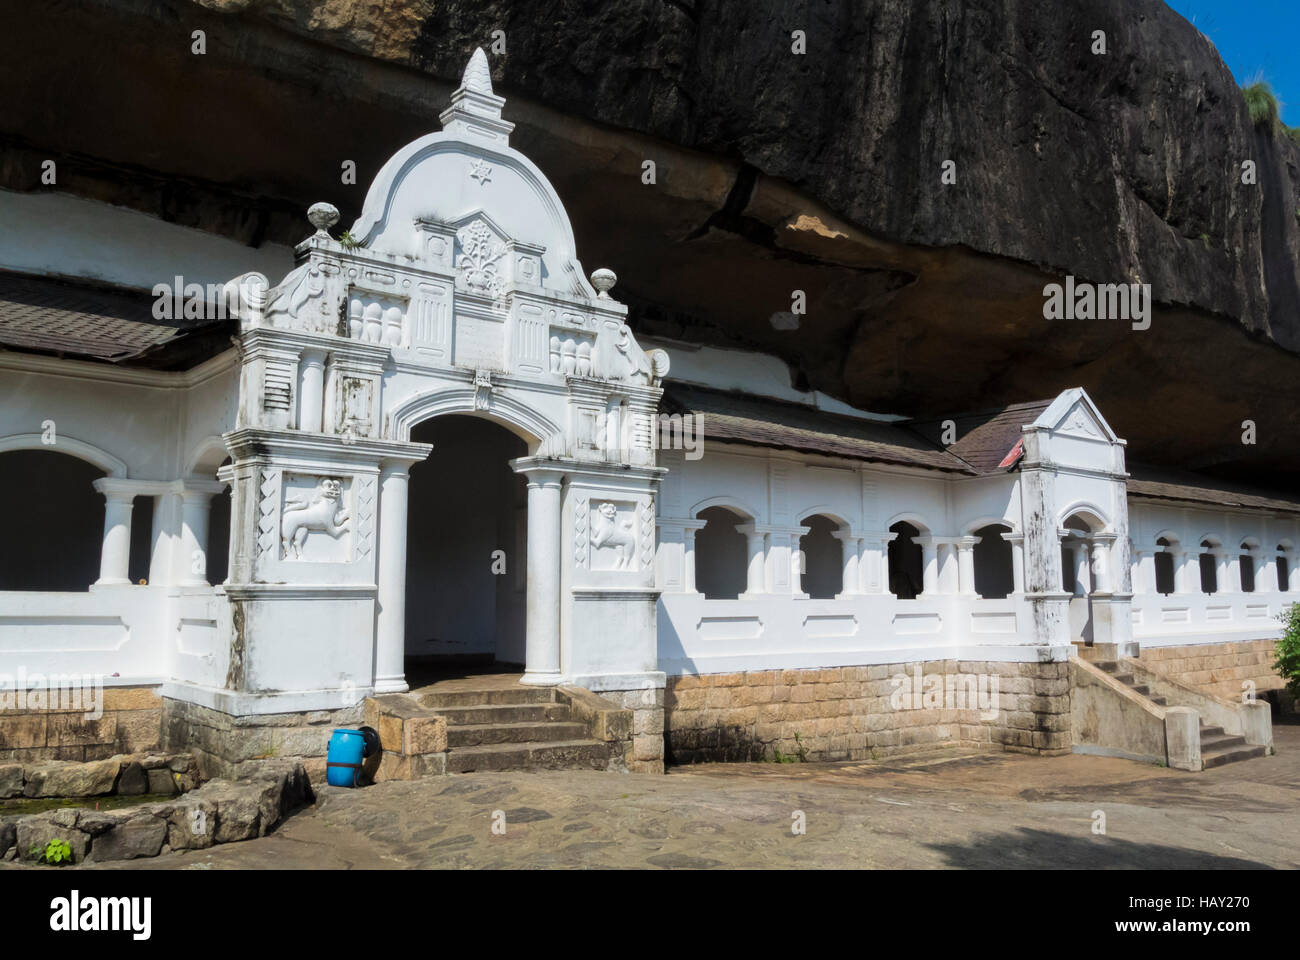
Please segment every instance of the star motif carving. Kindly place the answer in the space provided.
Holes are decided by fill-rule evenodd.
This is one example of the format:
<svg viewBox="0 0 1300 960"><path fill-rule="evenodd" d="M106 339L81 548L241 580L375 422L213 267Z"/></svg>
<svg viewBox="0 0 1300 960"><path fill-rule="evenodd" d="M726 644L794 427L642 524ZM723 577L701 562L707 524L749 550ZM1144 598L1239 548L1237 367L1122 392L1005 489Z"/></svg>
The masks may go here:
<svg viewBox="0 0 1300 960"><path fill-rule="evenodd" d="M492 167L479 157L472 162L470 173L470 177L479 181L480 185L487 183L490 179Z"/></svg>

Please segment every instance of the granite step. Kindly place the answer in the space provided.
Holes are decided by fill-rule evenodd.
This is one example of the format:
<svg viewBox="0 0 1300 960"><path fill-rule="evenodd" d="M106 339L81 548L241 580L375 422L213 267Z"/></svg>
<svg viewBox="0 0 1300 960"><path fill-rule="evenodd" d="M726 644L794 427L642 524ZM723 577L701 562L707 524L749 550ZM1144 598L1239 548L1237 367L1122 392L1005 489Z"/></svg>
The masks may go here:
<svg viewBox="0 0 1300 960"><path fill-rule="evenodd" d="M446 768L449 773L514 770L549 770L578 768L606 770L609 762L609 746L606 742L587 739L542 743L508 743L490 744L450 750L447 755Z"/></svg>
<svg viewBox="0 0 1300 960"><path fill-rule="evenodd" d="M554 688L543 686L532 687L517 685L508 687L435 691L419 694L421 704L435 709L494 705L512 705L550 703L556 702Z"/></svg>
<svg viewBox="0 0 1300 960"><path fill-rule="evenodd" d="M570 707L566 704L544 702L517 704L493 704L473 706L430 707L431 712L446 717L449 729L454 726L493 724L513 724L552 721L567 721L571 720Z"/></svg>
<svg viewBox="0 0 1300 960"><path fill-rule="evenodd" d="M1203 756L1208 750L1245 745L1245 737L1223 734L1206 736L1203 732L1201 739L1201 747Z"/></svg>
<svg viewBox="0 0 1300 960"><path fill-rule="evenodd" d="M1203 770L1233 762L1265 756L1268 749L1262 745L1244 745L1233 747L1217 747L1208 752L1202 750L1202 760Z"/></svg>
<svg viewBox="0 0 1300 960"><path fill-rule="evenodd" d="M454 750L466 747L510 743L535 743L583 740L588 731L584 723L570 721L541 721L543 722L490 723L463 725L449 725L447 732L449 748Z"/></svg>

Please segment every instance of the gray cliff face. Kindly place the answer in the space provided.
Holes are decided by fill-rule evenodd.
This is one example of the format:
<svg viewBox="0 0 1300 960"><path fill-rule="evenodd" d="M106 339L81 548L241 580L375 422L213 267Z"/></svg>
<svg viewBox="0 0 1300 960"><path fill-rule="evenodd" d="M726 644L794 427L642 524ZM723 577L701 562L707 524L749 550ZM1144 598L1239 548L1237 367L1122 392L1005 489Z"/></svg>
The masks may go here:
<svg viewBox="0 0 1300 960"><path fill-rule="evenodd" d="M640 330L681 339L766 350L789 361L793 380L877 409L932 415L1050 395L1067 386L1086 386L1138 458L1249 476L1269 467L1300 476L1300 357L1300 147L1253 129L1233 78L1204 36L1157 0L831 0L815 3L784 0L559 0L553 3L418 0L384 6L345 0L78 0L17 13L0 47L22 80L0 112L5 147L0 186L33 190L32 157L64 157L69 189L251 242L294 242L304 235L303 207L324 199L355 215L370 177L399 145L431 129L471 50L505 31L506 55L489 55L519 146L551 177L569 209L587 267L613 266ZM1042 288L1067 274L1099 283L1150 282L1157 305L1150 330L1135 332L1127 321L1045 321ZM795 331L772 324L801 289L809 309ZM339 186L339 158L357 161L359 187ZM186 55L193 28L208 30L208 56ZM1242 419L1260 423L1259 444L1241 446ZM806 31L807 55L791 54L791 30ZM1258 185L1240 183L1244 160L1256 162ZM656 161L657 184L641 183L643 161ZM944 161L955 163L956 184L940 184ZM1096 30L1105 31L1107 54L1090 52Z"/></svg>

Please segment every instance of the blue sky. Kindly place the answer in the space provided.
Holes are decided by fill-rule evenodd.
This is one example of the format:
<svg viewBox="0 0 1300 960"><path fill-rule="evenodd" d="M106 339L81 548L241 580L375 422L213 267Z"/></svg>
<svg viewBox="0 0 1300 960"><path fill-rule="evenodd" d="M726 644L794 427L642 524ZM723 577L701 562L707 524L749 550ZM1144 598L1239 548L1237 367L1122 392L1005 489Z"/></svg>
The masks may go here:
<svg viewBox="0 0 1300 960"><path fill-rule="evenodd" d="M1215 44L1221 56L1241 85L1252 81L1262 72L1263 79L1270 83L1282 104L1282 117L1290 125L1300 125L1300 0L1166 0L1168 5L1190 21Z"/></svg>

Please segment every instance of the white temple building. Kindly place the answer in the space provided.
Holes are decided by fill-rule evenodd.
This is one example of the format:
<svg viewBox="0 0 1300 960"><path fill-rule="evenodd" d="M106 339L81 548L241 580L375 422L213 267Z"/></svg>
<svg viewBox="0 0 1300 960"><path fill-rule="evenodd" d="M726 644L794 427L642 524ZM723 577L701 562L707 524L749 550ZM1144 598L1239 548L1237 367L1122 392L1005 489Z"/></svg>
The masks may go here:
<svg viewBox="0 0 1300 960"><path fill-rule="evenodd" d="M1151 759L1186 755L1185 731L1212 727L1265 747L1254 697L1282 687L1269 668L1281 610L1300 595L1300 500L1240 490L1202 478L1130 469L1125 446L1085 390L929 423L865 412L793 387L777 358L634 336L611 269L580 264L566 209L542 171L509 145L511 125L479 51L442 116L443 128L398 149L372 182L360 217L340 239L334 207L317 203L288 275L269 274L276 252L253 252L219 290L234 323L136 318L109 293L78 290L85 239L57 242L61 230L123 230L138 258L97 271L120 286L205 282L237 257L233 245L82 200L6 198L31 224L29 249L6 251L0 290L0 482L10 511L0 572L0 678L98 675L106 686L104 717L83 731L0 713L0 758L87 758L162 741L231 762L272 751L241 747L240 738L271 738L277 750L311 756L306 733L289 745L270 730L318 731L359 721L369 699L410 692L425 666L447 656L513 665L522 685L582 691L631 715L621 766L661 771L665 760L752 758L809 747L811 757L854 758L947 744L1050 753L1086 749ZM909 713L890 696L915 674L996 679L997 703L950 702ZM59 202L79 215L45 217Z"/></svg>

